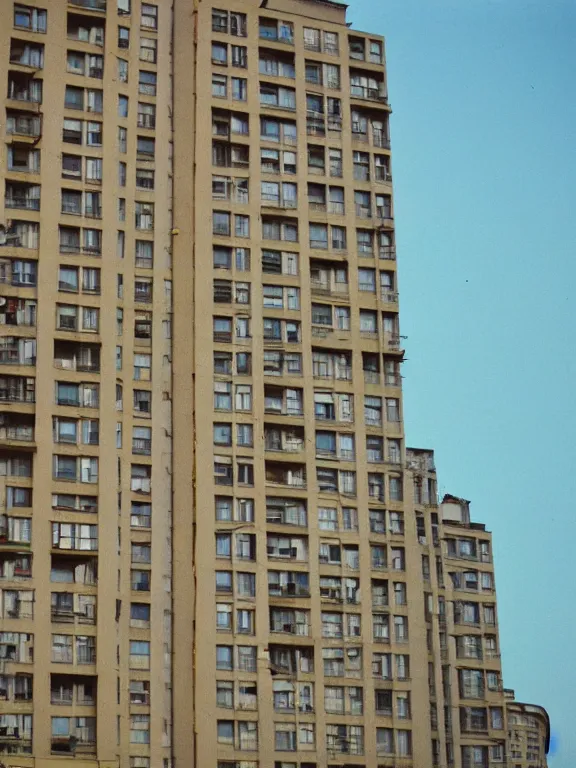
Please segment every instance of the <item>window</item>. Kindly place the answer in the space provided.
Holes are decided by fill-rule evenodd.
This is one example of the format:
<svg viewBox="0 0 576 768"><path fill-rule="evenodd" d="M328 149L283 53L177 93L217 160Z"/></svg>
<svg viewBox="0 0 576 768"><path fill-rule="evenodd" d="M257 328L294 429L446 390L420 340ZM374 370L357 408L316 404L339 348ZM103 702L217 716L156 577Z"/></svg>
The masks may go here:
<svg viewBox="0 0 576 768"><path fill-rule="evenodd" d="M293 23L284 21L260 17L259 24L259 37L262 39L294 45L294 36Z"/></svg>
<svg viewBox="0 0 576 768"><path fill-rule="evenodd" d="M130 44L130 29L127 27L118 26L118 35L117 39L118 47L122 49L128 49Z"/></svg>
<svg viewBox="0 0 576 768"><path fill-rule="evenodd" d="M212 31L242 37L246 37L247 31L246 15L241 13L231 12L224 10L212 9Z"/></svg>
<svg viewBox="0 0 576 768"><path fill-rule="evenodd" d="M47 10L39 9L24 5L14 5L14 27L36 32L45 33L47 29Z"/></svg>
<svg viewBox="0 0 576 768"><path fill-rule="evenodd" d="M150 29L157 30L158 28L158 7L152 4L142 3L141 10L141 17L140 21L141 27L145 27Z"/></svg>
<svg viewBox="0 0 576 768"><path fill-rule="evenodd" d="M232 91L232 99L239 101L247 101L247 79L241 78L231 77Z"/></svg>
<svg viewBox="0 0 576 768"><path fill-rule="evenodd" d="M129 66L128 61L117 57L117 75L119 83L127 83L129 76Z"/></svg>
<svg viewBox="0 0 576 768"><path fill-rule="evenodd" d="M157 81L157 77L156 73L148 71L140 70L139 73L139 87L138 89L140 94L151 96L156 96Z"/></svg>
<svg viewBox="0 0 576 768"><path fill-rule="evenodd" d="M223 75L213 73L212 78L212 95L216 97L225 98L227 97L227 86L228 78Z"/></svg>

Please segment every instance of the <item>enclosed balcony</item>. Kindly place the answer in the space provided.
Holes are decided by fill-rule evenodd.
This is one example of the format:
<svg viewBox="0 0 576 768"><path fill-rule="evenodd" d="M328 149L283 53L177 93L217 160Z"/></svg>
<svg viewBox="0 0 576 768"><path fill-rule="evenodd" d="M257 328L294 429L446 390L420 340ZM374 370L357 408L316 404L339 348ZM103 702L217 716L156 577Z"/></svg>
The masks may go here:
<svg viewBox="0 0 576 768"><path fill-rule="evenodd" d="M97 678L93 676L58 674L52 674L50 681L50 703L54 705L60 705L71 706L75 705L82 706L95 706L97 701Z"/></svg>
<svg viewBox="0 0 576 768"><path fill-rule="evenodd" d="M319 350L313 349L312 357L313 367L313 376L317 379L329 380L352 381L352 364L351 353L347 352L338 353L330 351Z"/></svg>
<svg viewBox="0 0 576 768"><path fill-rule="evenodd" d="M58 523L52 522L52 548L61 552L69 552L73 553L77 556L79 551L87 551L96 552L98 549L98 525L66 523Z"/></svg>
<svg viewBox="0 0 576 768"><path fill-rule="evenodd" d="M20 299L13 297L0 297L0 326L4 325L25 326L32 327L36 325L36 301L33 299ZM12 280L15 276L18 281L21 275L23 280L33 275L36 280L36 267L31 272L21 273L12 273L11 278ZM16 285L22 285L26 283L17 282Z"/></svg>
<svg viewBox="0 0 576 768"><path fill-rule="evenodd" d="M39 106L42 102L42 80L34 78L28 74L12 71L8 75L8 91L7 96L9 100L17 101L30 106L35 111L39 111Z"/></svg>
<svg viewBox="0 0 576 768"><path fill-rule="evenodd" d="M44 45L39 43L32 43L28 41L12 38L10 42L10 64L14 64L34 70L39 70L43 68L44 54Z"/></svg>
<svg viewBox="0 0 576 768"><path fill-rule="evenodd" d="M387 117L378 112L368 109L361 109L360 108L352 110L352 141L371 145L376 148L383 149L390 149L389 129Z"/></svg>
<svg viewBox="0 0 576 768"><path fill-rule="evenodd" d="M275 633L281 633L300 636L308 636L310 633L310 612L290 609L282 609L270 608L270 632Z"/></svg>
<svg viewBox="0 0 576 768"><path fill-rule="evenodd" d="M306 468L304 464L291 464L279 462L266 461L265 472L266 484L273 486L282 486L292 488L306 488Z"/></svg>
<svg viewBox="0 0 576 768"><path fill-rule="evenodd" d="M52 623L63 623L75 625L95 625L96 621L96 595L81 595L76 593L64 592L52 592L51 601L51 619Z"/></svg>
<svg viewBox="0 0 576 768"><path fill-rule="evenodd" d="M300 427L295 427L288 429L284 429L280 427L265 423L264 432L265 450L271 452L300 453L304 448L304 429Z"/></svg>
<svg viewBox="0 0 576 768"><path fill-rule="evenodd" d="M0 715L0 754L31 754L32 750L32 727L33 716L30 714L14 713L4 713Z"/></svg>
<svg viewBox="0 0 576 768"><path fill-rule="evenodd" d="M19 581L31 578L32 572L32 556L29 554L24 554L12 552L0 552L0 580L5 581ZM2 540L2 530L0 526L0 546L6 542ZM22 520L22 518L14 518L11 520ZM25 519L29 529L29 520Z"/></svg>
<svg viewBox="0 0 576 768"><path fill-rule="evenodd" d="M101 256L102 250L102 230L75 227L59 226L59 249L62 254L79 254L93 256Z"/></svg>
<svg viewBox="0 0 576 768"><path fill-rule="evenodd" d="M34 366L36 363L36 340L14 336L0 336L0 366L6 366L10 365L19 366Z"/></svg>
<svg viewBox="0 0 576 768"><path fill-rule="evenodd" d="M342 266L340 262L333 262L333 264L326 260L317 260L311 259L310 264L310 282L312 294L316 296L329 296L339 299L347 299L349 295L348 271L346 266Z"/></svg>
<svg viewBox="0 0 576 768"><path fill-rule="evenodd" d="M17 552L19 556L28 557L22 553L29 549L31 541L31 519L27 517L18 517L2 514L0 518L0 544L4 552ZM32 496L30 488L17 489L25 492L14 494L8 487L6 497L6 504L15 507L20 507L22 512L24 507L30 508L32 503ZM17 567L22 567L24 576L27 563L23 562ZM13 565L15 574L18 563L14 561Z"/></svg>
<svg viewBox="0 0 576 768"><path fill-rule="evenodd" d="M6 376L0 375L0 402L9 403L24 403L31 404L35 402L35 379L30 377L10 376Z"/></svg>
<svg viewBox="0 0 576 768"><path fill-rule="evenodd" d="M42 131L42 123L40 115L31 115L27 113L14 110L7 110L6 125L6 135L14 137L13 142L20 140L23 143L35 141L40 138Z"/></svg>
<svg viewBox="0 0 576 768"><path fill-rule="evenodd" d="M307 510L305 500L296 498L266 497L266 522L270 525L282 525L302 527L307 527Z"/></svg>
<svg viewBox="0 0 576 768"><path fill-rule="evenodd" d="M67 555L53 554L51 556L51 564L50 579L51 583L74 584L93 586L97 585L97 566L98 562L96 557L89 555L82 555L78 553Z"/></svg>
<svg viewBox="0 0 576 768"><path fill-rule="evenodd" d="M79 13L68 12L67 21L67 39L90 44L100 47L104 45L104 20ZM80 4L73 3L79 8Z"/></svg>
<svg viewBox="0 0 576 768"><path fill-rule="evenodd" d="M30 250L37 250L39 246L39 239L40 229L38 223L29 221L12 219L8 227L0 226L0 247L29 249Z"/></svg>
<svg viewBox="0 0 576 768"><path fill-rule="evenodd" d="M268 593L270 597L310 597L310 592L309 577L308 573L300 572L278 571L268 571Z"/></svg>
<svg viewBox="0 0 576 768"><path fill-rule="evenodd" d="M265 404L264 402L265 413L269 414L298 417L303 415L303 391L300 389L284 388L271 385L265 385L264 392Z"/></svg>
<svg viewBox="0 0 576 768"><path fill-rule="evenodd" d="M366 100L387 105L388 101L386 85L382 77L376 77L375 73L370 73L366 71L350 69L350 95L352 99Z"/></svg>
<svg viewBox="0 0 576 768"><path fill-rule="evenodd" d="M301 674L312 674L314 671L314 651L313 647L303 646L271 644L269 647L270 657L270 668L271 672L274 677L280 675L291 677Z"/></svg>
<svg viewBox="0 0 576 768"><path fill-rule="evenodd" d="M28 414L6 413L0 413L0 445L14 443L18 444L25 443L34 443L35 418L33 414Z"/></svg>
<svg viewBox="0 0 576 768"><path fill-rule="evenodd" d="M52 717L51 754L76 757L88 757L96 754L96 717Z"/></svg>
<svg viewBox="0 0 576 768"><path fill-rule="evenodd" d="M6 208L33 210L36 211L40 210L40 185L27 184L7 183L5 191L5 204Z"/></svg>
<svg viewBox="0 0 576 768"><path fill-rule="evenodd" d="M32 701L33 695L33 677L31 674L20 673L13 675L0 675L0 702L23 702Z"/></svg>
<svg viewBox="0 0 576 768"><path fill-rule="evenodd" d="M94 344L82 344L70 341L55 340L54 345L54 367L65 370L96 373L100 371L100 345Z"/></svg>
<svg viewBox="0 0 576 768"><path fill-rule="evenodd" d="M5 665L10 662L20 664L31 664L33 660L34 644L34 634L15 632L0 632L0 660Z"/></svg>

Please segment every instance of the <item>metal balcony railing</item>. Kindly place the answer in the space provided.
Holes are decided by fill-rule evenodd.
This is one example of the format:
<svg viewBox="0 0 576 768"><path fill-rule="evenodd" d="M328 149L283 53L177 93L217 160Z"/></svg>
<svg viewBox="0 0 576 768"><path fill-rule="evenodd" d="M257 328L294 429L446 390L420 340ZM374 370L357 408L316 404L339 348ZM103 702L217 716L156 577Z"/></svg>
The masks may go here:
<svg viewBox="0 0 576 768"><path fill-rule="evenodd" d="M374 101L386 104L388 100L386 95L382 87L371 87L356 85L350 85L350 96L353 98Z"/></svg>
<svg viewBox="0 0 576 768"><path fill-rule="evenodd" d="M15 208L31 210L40 210L40 198L29 198L24 195L10 195L5 198L5 206L8 208Z"/></svg>

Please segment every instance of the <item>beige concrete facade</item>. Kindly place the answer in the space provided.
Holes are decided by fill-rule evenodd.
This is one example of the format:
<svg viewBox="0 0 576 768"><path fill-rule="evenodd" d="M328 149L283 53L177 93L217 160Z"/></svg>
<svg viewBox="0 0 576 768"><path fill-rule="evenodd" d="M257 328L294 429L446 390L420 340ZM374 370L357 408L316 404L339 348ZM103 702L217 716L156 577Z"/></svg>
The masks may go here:
<svg viewBox="0 0 576 768"><path fill-rule="evenodd" d="M325 0L69 0L9 1L0 6L0 80L7 84L2 127L0 262L0 506L0 760L9 768L29 768L67 762L125 768L367 768L495 768L509 764L490 533L470 520L468 503L448 496L438 505L433 453L405 448L389 117L383 37L348 29L343 5Z"/></svg>
<svg viewBox="0 0 576 768"><path fill-rule="evenodd" d="M550 720L546 711L542 706L522 703L515 701L514 690L505 689L508 731L508 751L509 763L512 768L547 768L546 756L548 752L550 743Z"/></svg>

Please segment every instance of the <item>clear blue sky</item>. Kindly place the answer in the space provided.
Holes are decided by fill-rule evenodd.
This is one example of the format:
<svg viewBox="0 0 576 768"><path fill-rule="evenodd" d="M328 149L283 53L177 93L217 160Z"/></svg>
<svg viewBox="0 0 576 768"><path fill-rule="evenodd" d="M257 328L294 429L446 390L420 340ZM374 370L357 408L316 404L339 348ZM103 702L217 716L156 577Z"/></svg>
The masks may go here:
<svg viewBox="0 0 576 768"><path fill-rule="evenodd" d="M574 296L576 275L576 2L565 0L350 0L349 19L356 28L385 34L387 46L401 304L402 333L408 336L404 371L407 444L436 449L440 491L471 498L473 515L494 533L505 686L515 689L519 700L544 704L549 711L558 743L552 768L576 767L576 729L573 710L576 691L576 407L576 329Z"/></svg>

